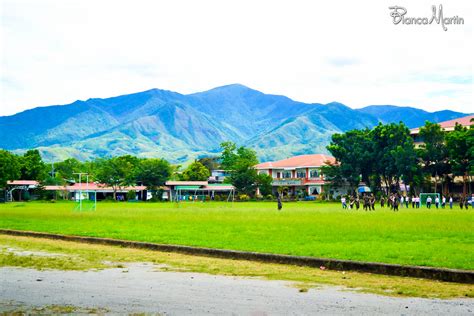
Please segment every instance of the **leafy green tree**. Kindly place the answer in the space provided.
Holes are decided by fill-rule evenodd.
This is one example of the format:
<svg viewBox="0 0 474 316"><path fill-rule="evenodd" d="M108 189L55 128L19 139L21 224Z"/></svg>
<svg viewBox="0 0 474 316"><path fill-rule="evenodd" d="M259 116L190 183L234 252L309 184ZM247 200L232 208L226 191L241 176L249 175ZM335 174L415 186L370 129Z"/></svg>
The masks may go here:
<svg viewBox="0 0 474 316"><path fill-rule="evenodd" d="M125 186L133 183L134 179L133 177L134 173L134 162L138 162L138 159L136 157L128 156L122 156L120 157L115 157L108 159L102 159L98 161L99 167L95 178L100 182L109 186L112 187L114 200L116 199L117 190ZM136 159L129 159L134 158Z"/></svg>
<svg viewBox="0 0 474 316"><path fill-rule="evenodd" d="M374 160L373 143L370 138L370 130L366 129L362 130L352 130L342 134L333 134L331 143L326 147L341 165L332 168L339 168L340 175L347 180L352 189L356 188L360 180L364 181L366 184L370 185L370 176L373 171Z"/></svg>
<svg viewBox="0 0 474 316"><path fill-rule="evenodd" d="M445 139L445 133L439 124L433 123L427 121L424 126L420 128L419 135L423 140L423 144L421 144L418 150L418 154L424 172L435 179L435 192L437 192L437 185L439 177L443 177L449 173L449 168L447 150Z"/></svg>
<svg viewBox="0 0 474 316"><path fill-rule="evenodd" d="M226 180L234 185L239 193L243 193L249 195L253 195L256 189L257 173L254 166L258 164L258 159L254 150L242 146L238 148L233 142L225 142L221 144L222 150L221 161L222 168L229 171L230 175Z"/></svg>
<svg viewBox="0 0 474 316"><path fill-rule="evenodd" d="M28 150L20 159L20 163L21 167L20 172L21 172L20 179L25 180L33 180L42 181L46 179L47 173L47 166L42 160L41 156L38 150Z"/></svg>
<svg viewBox="0 0 474 316"><path fill-rule="evenodd" d="M474 124L472 124L468 132L468 138L467 142L468 152L468 157L470 162L469 165L469 173L470 175L474 175ZM474 123L474 117L472 120L471 118L471 123Z"/></svg>
<svg viewBox="0 0 474 316"><path fill-rule="evenodd" d="M76 178L75 177L74 173L81 172L83 169L83 164L78 160L74 158L69 158L61 162L58 162L54 164L54 169L56 174L56 178L58 178L63 181L72 181Z"/></svg>
<svg viewBox="0 0 474 316"><path fill-rule="evenodd" d="M8 180L9 181L15 180L19 178L21 174L19 158L18 156L8 151L4 150L0 150L0 189L5 188Z"/></svg>
<svg viewBox="0 0 474 316"><path fill-rule="evenodd" d="M257 185L262 196L267 196L271 194L272 194L272 185L273 179L270 175L261 173L257 177Z"/></svg>
<svg viewBox="0 0 474 316"><path fill-rule="evenodd" d="M233 169L237 158L236 150L237 148L236 144L228 141L229 142L225 142L221 143L220 147L222 148L222 151L220 159L222 168L229 171Z"/></svg>
<svg viewBox="0 0 474 316"><path fill-rule="evenodd" d="M210 171L200 162L198 161L194 161L196 162L191 163L184 171L181 176L181 179L187 181L207 181L210 175Z"/></svg>
<svg viewBox="0 0 474 316"><path fill-rule="evenodd" d="M459 124L456 124L454 131L450 132L446 135L446 147L448 154L448 160L452 168L453 176L461 176L463 179L463 194L467 194L467 180L473 159L472 155L474 143L474 128L469 129Z"/></svg>
<svg viewBox="0 0 474 316"><path fill-rule="evenodd" d="M387 190L394 186L398 186L400 180L403 178L406 184L413 184L415 174L418 169L417 162L417 156L414 147L413 139L411 138L409 129L402 123L397 124L393 123L384 125L380 123L370 133L369 137L373 145L373 168L374 174L380 177L385 183Z"/></svg>
<svg viewBox="0 0 474 316"><path fill-rule="evenodd" d="M219 157L206 157L198 159L198 163L199 162L205 166L209 171L210 173L214 170L216 170L220 168Z"/></svg>
<svg viewBox="0 0 474 316"><path fill-rule="evenodd" d="M154 159L141 159L135 172L135 181L141 183L146 186L149 191L155 192L159 187L164 185L165 183L170 177L172 175L173 169L169 162L163 159Z"/></svg>

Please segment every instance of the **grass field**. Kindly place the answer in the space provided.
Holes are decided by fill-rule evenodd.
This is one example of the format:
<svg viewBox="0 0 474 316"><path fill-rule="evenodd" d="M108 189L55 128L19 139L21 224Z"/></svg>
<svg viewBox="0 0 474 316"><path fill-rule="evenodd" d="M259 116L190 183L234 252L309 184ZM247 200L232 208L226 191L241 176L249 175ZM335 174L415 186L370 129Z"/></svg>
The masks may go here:
<svg viewBox="0 0 474 316"><path fill-rule="evenodd" d="M32 202L28 203L11 203L0 205L0 228L28 230L76 235L105 237L161 243L297 255L427 266L455 268L474 270L474 210L402 210L396 213L380 208L374 212L340 210L340 204L322 204L311 202L285 203L282 212L276 211L276 203L263 202L231 203L220 202L206 203L99 203L97 211L73 211L74 203L68 202L51 203Z"/></svg>

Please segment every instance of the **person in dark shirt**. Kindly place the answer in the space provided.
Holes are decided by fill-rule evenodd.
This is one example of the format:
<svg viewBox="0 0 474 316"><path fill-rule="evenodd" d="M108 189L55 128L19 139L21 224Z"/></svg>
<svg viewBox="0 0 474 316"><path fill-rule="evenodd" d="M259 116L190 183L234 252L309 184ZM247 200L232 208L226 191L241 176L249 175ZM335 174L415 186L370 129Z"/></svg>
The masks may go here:
<svg viewBox="0 0 474 316"><path fill-rule="evenodd" d="M399 201L398 196L394 196L393 203L393 209L394 211L398 211L399 209L398 210Z"/></svg>

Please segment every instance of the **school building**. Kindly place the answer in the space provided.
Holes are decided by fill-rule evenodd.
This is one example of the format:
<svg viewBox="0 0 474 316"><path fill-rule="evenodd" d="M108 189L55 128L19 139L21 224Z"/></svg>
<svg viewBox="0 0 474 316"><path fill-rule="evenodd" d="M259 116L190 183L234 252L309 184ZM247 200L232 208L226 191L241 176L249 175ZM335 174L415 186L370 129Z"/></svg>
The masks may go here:
<svg viewBox="0 0 474 316"><path fill-rule="evenodd" d="M321 167L329 164L336 164L335 158L331 156L322 154L310 154L308 155L301 155L277 161L272 161L261 163L255 166L259 174L269 174L273 179L272 185L274 194L278 193L278 188L282 187L286 190L288 195L296 195L305 192L310 196L315 196L324 193L335 194L335 192L325 192L325 188L329 183L321 171Z"/></svg>
<svg viewBox="0 0 474 316"><path fill-rule="evenodd" d="M436 123L440 125L444 132L448 133L454 130L456 124L459 124L463 126L468 128L472 125L474 125L474 122L470 121L474 119L474 115L471 115L467 116L451 120ZM414 141L416 147L422 144L423 144L423 140L421 136L419 134L421 126L410 130L410 134Z"/></svg>

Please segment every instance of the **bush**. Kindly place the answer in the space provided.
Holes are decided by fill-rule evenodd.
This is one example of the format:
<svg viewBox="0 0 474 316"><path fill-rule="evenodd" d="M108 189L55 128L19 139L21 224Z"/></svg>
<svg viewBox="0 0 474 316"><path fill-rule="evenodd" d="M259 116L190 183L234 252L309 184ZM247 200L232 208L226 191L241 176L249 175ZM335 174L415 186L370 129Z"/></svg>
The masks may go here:
<svg viewBox="0 0 474 316"><path fill-rule="evenodd" d="M242 194L238 196L239 200L242 201L249 201L250 199L250 197L249 196L245 194Z"/></svg>
<svg viewBox="0 0 474 316"><path fill-rule="evenodd" d="M107 196L104 200L104 201L111 202L116 202L116 200L112 197L114 196Z"/></svg>
<svg viewBox="0 0 474 316"><path fill-rule="evenodd" d="M136 192L133 190L129 190L127 193L127 199L128 201L135 200L136 200Z"/></svg>
<svg viewBox="0 0 474 316"><path fill-rule="evenodd" d="M272 201L274 198L275 197L271 194L269 194L265 196L265 199L269 201Z"/></svg>

